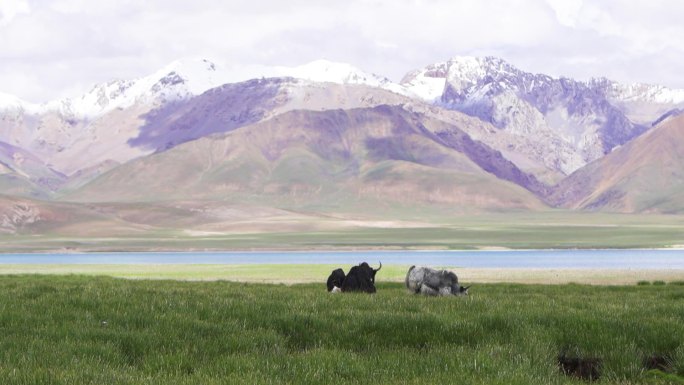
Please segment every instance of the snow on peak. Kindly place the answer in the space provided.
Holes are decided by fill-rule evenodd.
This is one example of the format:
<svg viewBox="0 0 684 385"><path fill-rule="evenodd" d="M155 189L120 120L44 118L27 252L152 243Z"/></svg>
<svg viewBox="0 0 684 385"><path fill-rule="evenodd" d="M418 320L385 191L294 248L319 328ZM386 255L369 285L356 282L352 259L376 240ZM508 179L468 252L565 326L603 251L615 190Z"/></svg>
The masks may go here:
<svg viewBox="0 0 684 385"><path fill-rule="evenodd" d="M502 59L494 57L455 56L444 62L439 62L411 72L401 81L401 85L422 99L431 102L437 102L443 94L447 84L456 92L462 92L486 78L499 79L505 77L514 77L520 75L522 72Z"/></svg>
<svg viewBox="0 0 684 385"><path fill-rule="evenodd" d="M635 102L639 101L666 104L677 104L684 103L684 89L672 89L661 85L657 85L641 83L621 84L616 82L612 82L611 96L622 101Z"/></svg>
<svg viewBox="0 0 684 385"><path fill-rule="evenodd" d="M157 104L189 98L221 85L261 77L291 77L316 82L328 82L340 84L356 84L382 88L401 94L410 94L404 88L383 77L363 71L349 64L319 60L295 67L269 66L240 66L224 69L205 59L182 59L173 62L147 76L131 80L114 80L96 85L83 95L73 98L65 98L49 102L42 105L33 105L10 95L0 94L0 109L12 107L21 109L28 112L39 112L55 111L66 117L77 119L93 119L113 110L129 107L137 103Z"/></svg>
<svg viewBox="0 0 684 385"><path fill-rule="evenodd" d="M276 71L280 72L283 75L318 82L329 82L341 84L363 84L377 86L390 81L374 74L369 74L349 64L333 62L325 60L318 60L296 67L276 67Z"/></svg>
<svg viewBox="0 0 684 385"><path fill-rule="evenodd" d="M316 82L326 82L340 84L349 84L364 85L386 89L396 93L405 94L407 93L404 88L384 77L374 74L365 72L358 68L349 64L345 63L334 62L326 60L316 60L300 66L294 67L285 67L281 66L271 67L265 70L265 76L270 77L291 77Z"/></svg>
<svg viewBox="0 0 684 385"><path fill-rule="evenodd" d="M174 61L160 70L149 76L143 79L156 83L152 87L162 88L165 86L183 84L190 94L200 94L209 89L224 84L229 78L226 72L221 69L217 68L217 65L206 59L186 59Z"/></svg>
<svg viewBox="0 0 684 385"><path fill-rule="evenodd" d="M441 97L445 88L448 66L448 62L439 62L425 67L422 69L411 71L401 80L400 84L412 93L422 99L429 102L437 102Z"/></svg>
<svg viewBox="0 0 684 385"><path fill-rule="evenodd" d="M25 101L13 95L8 94L0 92L0 110L11 110L22 111L31 113L39 110L39 106Z"/></svg>
<svg viewBox="0 0 684 385"><path fill-rule="evenodd" d="M349 64L318 60L296 67L273 67L259 66L224 69L205 59L185 59L172 62L161 69L147 76L132 80L116 80L94 86L90 91L78 98L67 98L51 102L46 105L46 110L56 110L67 116L87 118L95 118L118 108L125 108L139 102L146 103L161 103L188 98L224 84L260 77L292 77L315 82L330 82L340 84L360 84L387 89L397 93L407 93L404 88L383 77L365 72Z"/></svg>
<svg viewBox="0 0 684 385"><path fill-rule="evenodd" d="M446 79L454 92L461 93L484 79L489 78L489 81L499 81L503 79L516 79L524 73L502 59L494 57L474 57L462 56L452 58L447 62L448 68Z"/></svg>
<svg viewBox="0 0 684 385"><path fill-rule="evenodd" d="M88 92L80 97L63 99L51 102L46 105L46 109L59 111L66 115L89 118L93 118L115 109L128 107L138 102L149 103L164 102L183 99L191 96L200 94L207 90L224 84L229 78L226 72L221 70L213 63L205 59L184 59L175 61L155 72L147 76L133 80L116 80L96 85Z"/></svg>
<svg viewBox="0 0 684 385"><path fill-rule="evenodd" d="M467 56L455 56L448 60L449 66L455 68L462 69L465 71L477 72L481 74L492 73L490 72L515 74L521 72L517 68L500 58L492 56L479 57Z"/></svg>

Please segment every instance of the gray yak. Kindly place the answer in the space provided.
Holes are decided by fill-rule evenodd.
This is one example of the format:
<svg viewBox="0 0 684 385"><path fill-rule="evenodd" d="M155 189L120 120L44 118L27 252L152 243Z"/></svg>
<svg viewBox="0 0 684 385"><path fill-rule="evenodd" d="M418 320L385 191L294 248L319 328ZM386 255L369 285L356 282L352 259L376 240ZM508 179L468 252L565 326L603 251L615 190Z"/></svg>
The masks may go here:
<svg viewBox="0 0 684 385"><path fill-rule="evenodd" d="M438 270L427 267L421 267L411 266L408 271L406 276L405 283L408 290L415 294L421 294L431 296L464 295L468 295L468 290L470 286L464 287L459 284L456 274L447 270Z"/></svg>

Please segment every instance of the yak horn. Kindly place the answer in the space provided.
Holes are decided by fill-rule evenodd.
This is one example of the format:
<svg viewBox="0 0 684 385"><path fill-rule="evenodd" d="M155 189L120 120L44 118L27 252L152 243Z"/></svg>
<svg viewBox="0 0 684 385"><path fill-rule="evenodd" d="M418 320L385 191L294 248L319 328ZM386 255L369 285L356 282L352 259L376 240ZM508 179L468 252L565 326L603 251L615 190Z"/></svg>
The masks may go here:
<svg viewBox="0 0 684 385"><path fill-rule="evenodd" d="M379 262L379 268L374 270L375 272L379 271L382 267L382 264L380 260Z"/></svg>

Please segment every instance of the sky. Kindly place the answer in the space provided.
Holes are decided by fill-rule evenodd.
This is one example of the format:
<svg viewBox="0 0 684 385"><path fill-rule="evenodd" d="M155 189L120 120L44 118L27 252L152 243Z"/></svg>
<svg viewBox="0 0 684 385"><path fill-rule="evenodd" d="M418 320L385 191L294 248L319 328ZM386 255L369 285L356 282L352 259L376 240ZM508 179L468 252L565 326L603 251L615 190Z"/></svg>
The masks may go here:
<svg viewBox="0 0 684 385"><path fill-rule="evenodd" d="M319 59L349 63L398 82L409 71L456 56L498 56L526 71L584 79L602 76L624 82L658 83L674 88L684 88L680 62L684 63L684 24L684 2L675 0L331 0L191 0L0 0L0 92L12 94L33 103L79 95L100 82L146 76L178 58L206 58L234 71L246 66L298 65Z"/></svg>

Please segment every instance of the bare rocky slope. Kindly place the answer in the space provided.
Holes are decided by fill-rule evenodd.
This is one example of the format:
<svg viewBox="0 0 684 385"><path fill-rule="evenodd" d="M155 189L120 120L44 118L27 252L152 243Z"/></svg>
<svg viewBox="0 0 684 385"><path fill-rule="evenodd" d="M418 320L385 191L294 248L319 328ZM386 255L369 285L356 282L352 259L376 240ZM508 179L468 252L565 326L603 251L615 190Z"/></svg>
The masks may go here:
<svg viewBox="0 0 684 385"><path fill-rule="evenodd" d="M679 115L665 120L645 134L598 160L575 172L553 189L550 200L554 205L574 209L612 211L630 213L684 213L684 115Z"/></svg>
<svg viewBox="0 0 684 385"><path fill-rule="evenodd" d="M523 137L535 144L535 150L546 166L567 175L586 164L602 157L613 149L646 131L651 125L635 123L628 118L625 109L636 104L627 104L626 91L618 88L616 84L608 81L581 82L566 78L557 79L546 75L525 72L498 58L490 57L477 58L469 57L457 57L445 62L437 63L407 74L400 84L423 98L445 108L457 110L479 118L516 136ZM615 104L625 98L624 109ZM642 97L642 104L650 103Z"/></svg>

